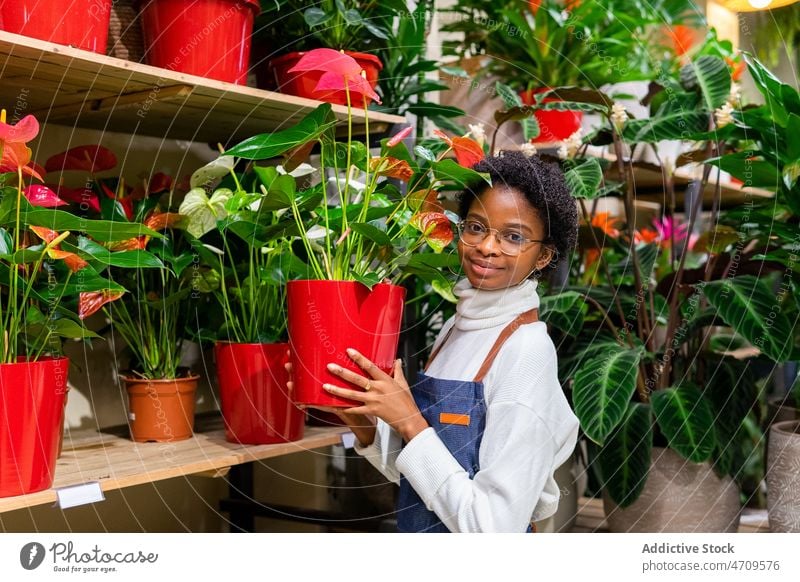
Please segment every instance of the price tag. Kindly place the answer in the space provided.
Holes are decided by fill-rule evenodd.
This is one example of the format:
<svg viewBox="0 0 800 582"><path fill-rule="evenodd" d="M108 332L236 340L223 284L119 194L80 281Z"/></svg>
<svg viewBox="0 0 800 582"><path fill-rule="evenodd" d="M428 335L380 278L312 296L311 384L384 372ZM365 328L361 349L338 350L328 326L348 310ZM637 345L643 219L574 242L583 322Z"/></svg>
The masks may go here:
<svg viewBox="0 0 800 582"><path fill-rule="evenodd" d="M82 505L94 503L105 500L104 494L99 482L90 482L82 484L59 488L55 490L57 497L57 503L60 508L65 509Z"/></svg>

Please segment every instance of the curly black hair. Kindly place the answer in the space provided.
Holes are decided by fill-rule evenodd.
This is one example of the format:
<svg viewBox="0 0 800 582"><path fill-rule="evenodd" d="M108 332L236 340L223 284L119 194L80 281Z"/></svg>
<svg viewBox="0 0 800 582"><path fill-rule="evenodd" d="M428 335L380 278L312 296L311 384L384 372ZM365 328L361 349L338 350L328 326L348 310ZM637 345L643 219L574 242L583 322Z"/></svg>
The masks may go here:
<svg viewBox="0 0 800 582"><path fill-rule="evenodd" d="M503 185L521 192L536 211L545 224L545 241L557 250L549 265L554 268L560 259L567 257L576 246L578 233L578 212L575 200L571 194L565 180L564 174L558 163L544 159L538 155L529 156L517 151L504 151L493 157L487 157L472 167L476 171L490 174L493 186ZM459 215L463 220L469 212L472 202L492 186L482 180L463 190L457 197Z"/></svg>

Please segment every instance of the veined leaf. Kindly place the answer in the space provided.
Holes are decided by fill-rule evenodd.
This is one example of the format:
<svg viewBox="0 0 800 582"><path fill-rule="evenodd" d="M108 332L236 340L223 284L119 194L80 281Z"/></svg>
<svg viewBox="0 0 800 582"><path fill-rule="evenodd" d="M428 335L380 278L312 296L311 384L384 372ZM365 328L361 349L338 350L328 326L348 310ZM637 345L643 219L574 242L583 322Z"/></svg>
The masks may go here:
<svg viewBox="0 0 800 582"><path fill-rule="evenodd" d="M716 445L714 426L714 415L710 405L696 386L687 383L680 386L655 391L651 397L652 406L659 427L667 439L670 447L687 460L698 463L709 460Z"/></svg>

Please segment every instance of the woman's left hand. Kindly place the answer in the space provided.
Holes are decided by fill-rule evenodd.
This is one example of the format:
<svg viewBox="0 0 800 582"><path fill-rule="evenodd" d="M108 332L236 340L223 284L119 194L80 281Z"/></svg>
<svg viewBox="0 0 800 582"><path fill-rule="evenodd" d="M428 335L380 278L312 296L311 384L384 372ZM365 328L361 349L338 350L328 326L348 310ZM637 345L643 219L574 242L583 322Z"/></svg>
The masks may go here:
<svg viewBox="0 0 800 582"><path fill-rule="evenodd" d="M347 349L348 356L367 374L367 378L335 364L328 364L328 371L353 384L365 388L365 392L347 389L329 384L323 384L323 389L339 397L360 401L363 405L343 410L349 414L372 415L382 419L394 429L407 442L429 426L418 409L402 370L402 359L395 360L392 377L385 373L376 365L354 349Z"/></svg>

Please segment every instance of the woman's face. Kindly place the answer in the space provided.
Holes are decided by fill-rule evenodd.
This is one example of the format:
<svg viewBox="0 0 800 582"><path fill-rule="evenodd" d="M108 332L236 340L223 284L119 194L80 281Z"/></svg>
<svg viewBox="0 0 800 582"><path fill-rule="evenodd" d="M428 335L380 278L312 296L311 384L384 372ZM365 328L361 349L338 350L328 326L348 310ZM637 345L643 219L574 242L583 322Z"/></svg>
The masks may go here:
<svg viewBox="0 0 800 582"><path fill-rule="evenodd" d="M501 252L500 243L494 232L490 232L482 241L474 246L468 246L459 239L457 247L463 270L473 287L488 290L498 290L518 284L529 276L535 268L543 269L553 256L552 249L538 242L525 244L521 253L517 256L511 256ZM526 239L543 240L546 236L546 229L536 210L518 190L504 186L497 186L486 190L472 201L468 214L464 219L480 222L486 228L495 229L500 233L515 233Z"/></svg>

